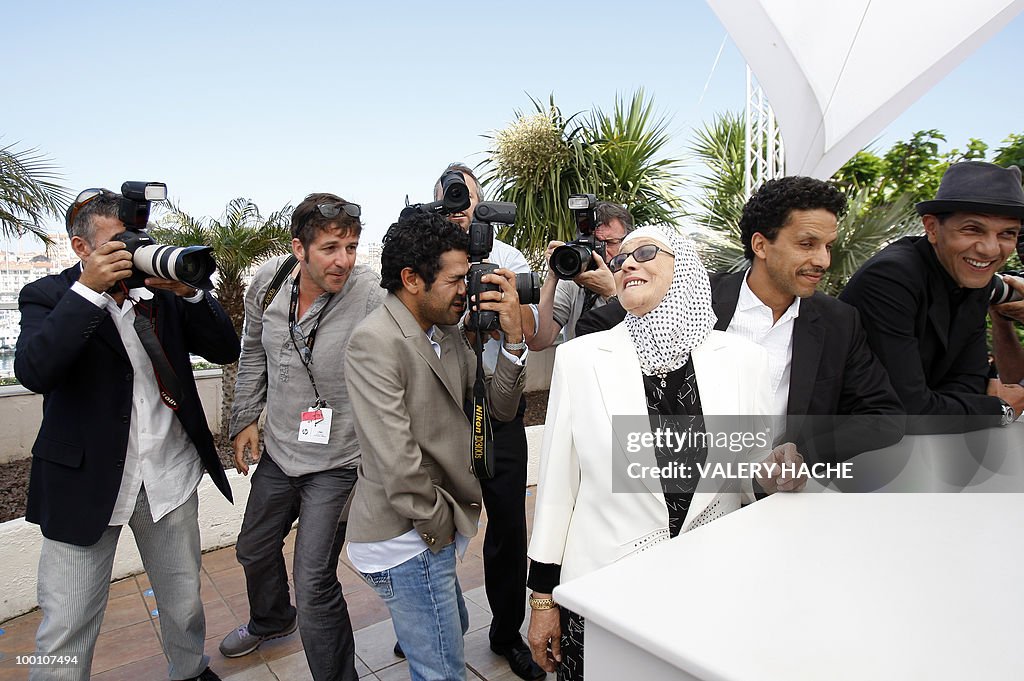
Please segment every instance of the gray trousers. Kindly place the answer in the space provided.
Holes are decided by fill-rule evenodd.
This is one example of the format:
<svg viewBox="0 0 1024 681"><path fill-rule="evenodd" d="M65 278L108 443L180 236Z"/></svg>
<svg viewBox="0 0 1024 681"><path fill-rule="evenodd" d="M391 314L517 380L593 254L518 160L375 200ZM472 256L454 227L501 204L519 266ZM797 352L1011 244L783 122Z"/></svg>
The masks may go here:
<svg viewBox="0 0 1024 681"><path fill-rule="evenodd" d="M113 562L121 526L110 526L97 543L86 547L44 539L38 568L38 599L43 615L36 637L36 650L40 655L77 656L79 664L31 668L29 681L85 681L89 678L93 654L108 597ZM200 596L201 547L198 520L198 497L195 493L179 507L154 524L146 493L142 488L129 523L156 597L163 650L168 660L170 679L188 679L199 675L208 666L209 658L204 655L205 619Z"/></svg>
<svg viewBox="0 0 1024 681"><path fill-rule="evenodd" d="M237 559L244 569L250 609L249 632L261 635L270 635L286 630L298 614L298 627L313 681L356 681L355 646L351 623L337 573L340 551L345 538L346 523L341 520L341 514L357 477L357 468L340 468L294 477L287 476L265 451L251 479L251 488L241 529L236 546ZM298 513L299 522L294 549L293 570L297 608L291 605L282 546Z"/></svg>

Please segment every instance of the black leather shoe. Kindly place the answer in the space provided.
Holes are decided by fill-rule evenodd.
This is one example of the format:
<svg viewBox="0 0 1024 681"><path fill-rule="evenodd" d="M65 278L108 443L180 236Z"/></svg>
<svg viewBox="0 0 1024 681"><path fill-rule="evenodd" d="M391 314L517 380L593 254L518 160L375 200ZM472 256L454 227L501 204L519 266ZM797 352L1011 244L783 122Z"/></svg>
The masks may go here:
<svg viewBox="0 0 1024 681"><path fill-rule="evenodd" d="M185 681L222 681L221 678L208 667L196 677L184 680Z"/></svg>
<svg viewBox="0 0 1024 681"><path fill-rule="evenodd" d="M517 644L501 647L491 644L491 650L495 653L502 656L507 660L511 670L520 678L530 681L534 681L545 678L546 672L533 661L530 651L526 644L520 640Z"/></svg>
<svg viewBox="0 0 1024 681"><path fill-rule="evenodd" d="M404 659L407 657L401 647L400 643L396 642L393 651L394 655L399 658Z"/></svg>

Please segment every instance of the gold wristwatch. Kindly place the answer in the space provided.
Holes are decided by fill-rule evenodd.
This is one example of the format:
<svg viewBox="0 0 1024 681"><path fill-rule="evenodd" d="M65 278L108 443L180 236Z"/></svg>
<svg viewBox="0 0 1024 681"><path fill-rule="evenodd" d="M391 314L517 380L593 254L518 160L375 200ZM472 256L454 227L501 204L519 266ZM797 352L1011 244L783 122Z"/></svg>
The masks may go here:
<svg viewBox="0 0 1024 681"><path fill-rule="evenodd" d="M530 608L534 610L548 610L557 607L557 603L551 598L538 598L530 597L529 602Z"/></svg>

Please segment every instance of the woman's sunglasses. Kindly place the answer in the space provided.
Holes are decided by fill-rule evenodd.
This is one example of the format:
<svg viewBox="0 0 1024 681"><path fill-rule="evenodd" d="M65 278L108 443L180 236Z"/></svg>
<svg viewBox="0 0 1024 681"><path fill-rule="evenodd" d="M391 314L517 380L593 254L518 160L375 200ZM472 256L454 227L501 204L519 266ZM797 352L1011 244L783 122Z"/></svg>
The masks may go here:
<svg viewBox="0 0 1024 681"><path fill-rule="evenodd" d="M617 255L607 262L607 267L613 273L618 272L623 266L628 258L632 256L637 263L647 262L654 259L659 252L663 253L674 258L674 254L654 244L648 244L640 246L631 252L622 252Z"/></svg>

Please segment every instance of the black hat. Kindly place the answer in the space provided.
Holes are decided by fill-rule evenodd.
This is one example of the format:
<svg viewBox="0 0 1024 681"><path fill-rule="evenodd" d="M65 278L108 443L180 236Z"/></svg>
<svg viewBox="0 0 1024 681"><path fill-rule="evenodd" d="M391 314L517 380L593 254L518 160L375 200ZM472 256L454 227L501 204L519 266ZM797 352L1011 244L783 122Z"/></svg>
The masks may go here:
<svg viewBox="0 0 1024 681"><path fill-rule="evenodd" d="M1003 168L991 163L976 161L964 161L951 165L944 174L934 200L920 202L916 204L918 215L964 212L990 214L1024 219L1024 190L1020 168L1014 166Z"/></svg>

